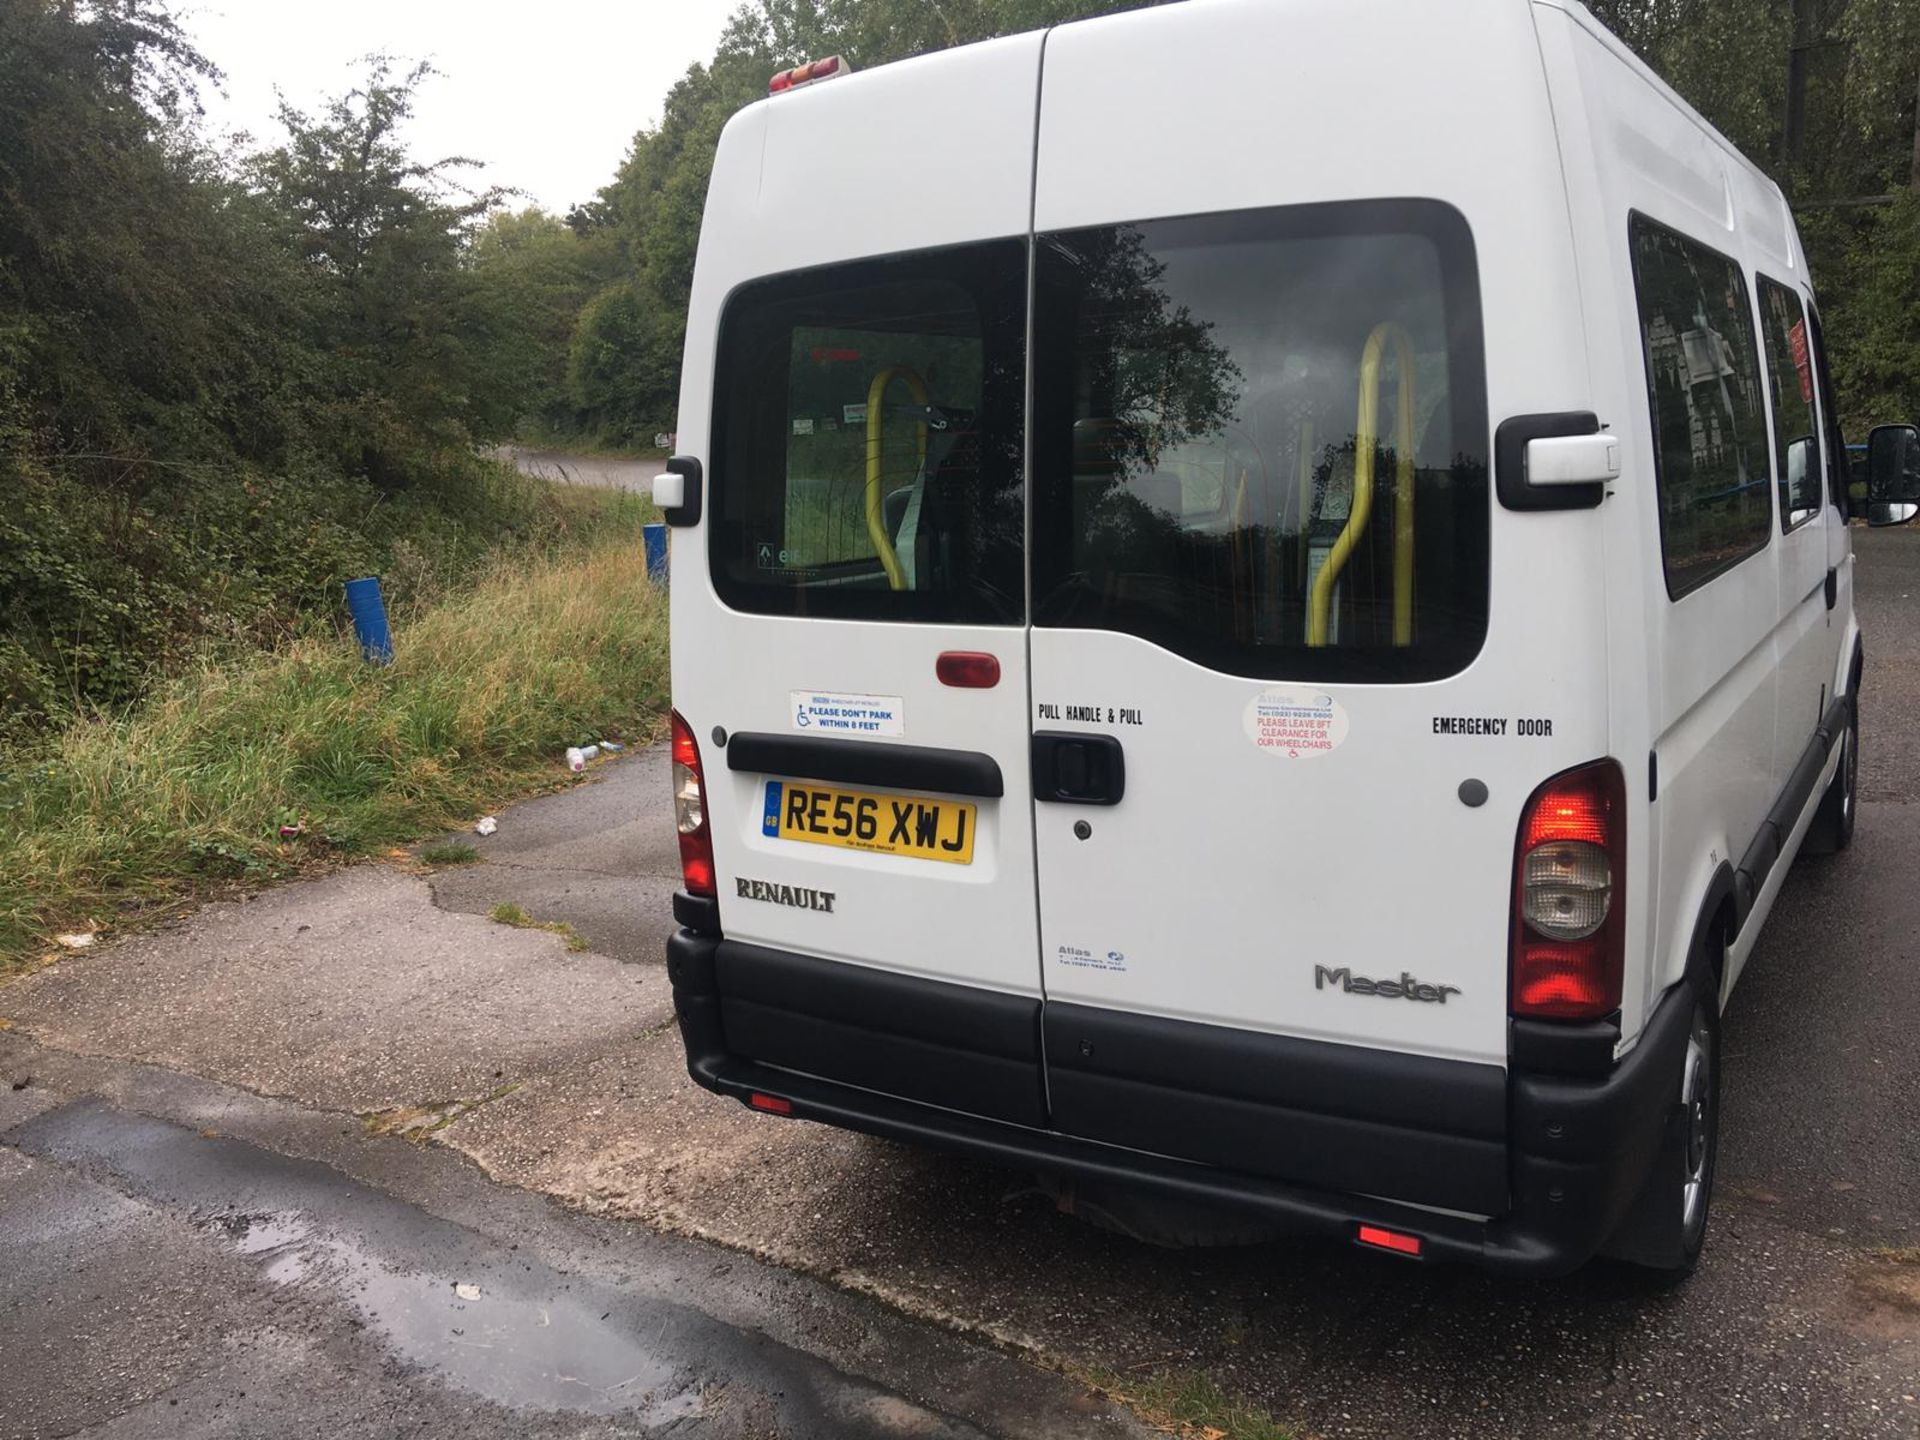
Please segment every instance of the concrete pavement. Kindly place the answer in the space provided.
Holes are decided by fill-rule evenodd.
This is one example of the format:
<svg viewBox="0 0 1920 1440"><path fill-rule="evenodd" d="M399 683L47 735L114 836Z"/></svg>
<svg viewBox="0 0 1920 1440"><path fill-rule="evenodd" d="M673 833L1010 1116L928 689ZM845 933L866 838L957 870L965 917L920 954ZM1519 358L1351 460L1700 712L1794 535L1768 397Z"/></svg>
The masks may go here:
<svg viewBox="0 0 1920 1440"><path fill-rule="evenodd" d="M427 874L367 867L225 907L0 988L0 1080L0 1153L0 1277L0 1338L0 1355L28 1354L45 1305L75 1374L83 1423L159 1428L161 1395L232 1396L224 1364L268 1365L238 1339L287 1306L310 1318L282 1359L296 1398L274 1413L372 1434L417 1425L645 1425L641 1410L507 1408L448 1361L355 1307L353 1257L403 1275L415 1263L440 1281L505 1263L495 1247L445 1251L441 1220L540 1251L546 1273L508 1296L517 1308L574 1284L678 1294L670 1277L725 1263L742 1280L698 1291L695 1310L779 1337L792 1356L728 1349L697 1386L661 1380L648 1394L704 1394L740 1361L742 1406L688 1417L697 1429L752 1412L775 1434L853 1433L776 1405L809 1355L856 1377L863 1391L993 1433L1103 1435L1122 1423L1080 1391L1006 1356L1107 1376L1202 1375L1316 1434L1349 1436L1920 1435L1920 1237L1920 891L1910 873L1920 834L1920 532L1856 532L1868 657L1859 838L1847 856L1798 864L1726 1019L1726 1103L1716 1230L1700 1273L1682 1290L1655 1293L1622 1268L1598 1266L1557 1284L1523 1284L1299 1242L1214 1251L1154 1251L1057 1214L1022 1176L746 1111L687 1082L659 961L675 868L663 758L652 752L596 768L590 784L505 811L479 866ZM287 1283L208 1216L286 1213L337 1171L365 1190L321 1204L323 1233L348 1237ZM85 1234L150 1237L78 1272L40 1259L67 1208L104 1217ZM54 1427L41 1370L25 1389L0 1380L0 1436ZM985 1388L1046 1382L1011 1418L968 1388L937 1388L962 1358L993 1373ZM480 918L500 900L579 928L591 951ZM364 1368L372 1410L336 1413L324 1385ZM242 1141L193 1167L179 1126ZM895 1350L847 1341L840 1305L896 1338ZM388 1199L420 1212L420 1233L389 1239ZM365 1133L397 1123L428 1133L423 1147ZM609 1309L628 1340L653 1313ZM931 1377L911 1356L949 1345ZM142 1300L146 1275L178 1304ZM346 1281L304 1278L337 1262Z"/></svg>

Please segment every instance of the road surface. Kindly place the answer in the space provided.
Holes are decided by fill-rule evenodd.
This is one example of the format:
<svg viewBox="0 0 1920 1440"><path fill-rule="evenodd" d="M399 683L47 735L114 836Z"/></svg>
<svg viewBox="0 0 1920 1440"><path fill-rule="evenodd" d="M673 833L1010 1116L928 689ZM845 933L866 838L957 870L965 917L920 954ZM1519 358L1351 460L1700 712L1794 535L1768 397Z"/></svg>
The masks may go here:
<svg viewBox="0 0 1920 1440"><path fill-rule="evenodd" d="M524 473L563 483L618 489L651 496L653 478L664 470L663 461L589 456L522 447L502 447L499 456L515 464Z"/></svg>

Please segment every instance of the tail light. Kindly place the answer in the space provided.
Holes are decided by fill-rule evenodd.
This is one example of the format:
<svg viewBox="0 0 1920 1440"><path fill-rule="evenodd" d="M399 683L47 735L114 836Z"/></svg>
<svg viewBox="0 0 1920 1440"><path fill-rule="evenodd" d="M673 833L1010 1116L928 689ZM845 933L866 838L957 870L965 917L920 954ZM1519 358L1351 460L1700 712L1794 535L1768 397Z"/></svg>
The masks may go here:
<svg viewBox="0 0 1920 1440"><path fill-rule="evenodd" d="M1575 1020L1599 1019L1617 1009L1621 1000L1624 945L1625 829L1625 784L1619 764L1606 759L1552 777L1533 794L1523 813L1515 857L1511 1008L1516 1017Z"/></svg>
<svg viewBox="0 0 1920 1440"><path fill-rule="evenodd" d="M939 654L936 660L936 676L943 685L961 688L994 688L1001 678L1001 666L996 656L990 653L962 651L946 651Z"/></svg>
<svg viewBox="0 0 1920 1440"><path fill-rule="evenodd" d="M711 897L716 896L715 873L710 827L704 799L702 766L697 742L683 717L676 710L671 717L671 749L674 803L685 890L692 895Z"/></svg>

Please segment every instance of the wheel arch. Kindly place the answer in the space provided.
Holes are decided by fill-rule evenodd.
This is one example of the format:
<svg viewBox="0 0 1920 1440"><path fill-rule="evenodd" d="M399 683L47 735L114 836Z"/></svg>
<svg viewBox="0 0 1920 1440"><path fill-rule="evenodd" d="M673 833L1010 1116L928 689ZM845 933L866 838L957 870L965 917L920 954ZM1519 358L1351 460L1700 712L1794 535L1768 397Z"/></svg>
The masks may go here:
<svg viewBox="0 0 1920 1440"><path fill-rule="evenodd" d="M1717 1008L1724 1005L1729 977L1725 963L1726 942L1732 941L1745 917L1740 913L1739 894L1732 865L1723 859L1714 870L1696 908L1696 916L1688 944L1686 966L1682 979L1692 983L1703 996L1714 996Z"/></svg>

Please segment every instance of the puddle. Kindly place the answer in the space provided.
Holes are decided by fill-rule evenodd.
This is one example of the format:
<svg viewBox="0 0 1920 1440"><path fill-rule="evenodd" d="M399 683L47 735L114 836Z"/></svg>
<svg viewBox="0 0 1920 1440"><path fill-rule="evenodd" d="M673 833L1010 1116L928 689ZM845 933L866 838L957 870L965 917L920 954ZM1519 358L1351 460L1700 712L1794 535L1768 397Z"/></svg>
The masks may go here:
<svg viewBox="0 0 1920 1440"><path fill-rule="evenodd" d="M634 1415L645 1425L660 1426L706 1413L699 1385L684 1382L680 1369L599 1309L557 1291L525 1292L525 1275L484 1267L458 1277L396 1268L372 1253L352 1235L325 1231L303 1212L287 1211L222 1217L212 1225L242 1255L264 1261L263 1274L272 1284L322 1286L334 1291L404 1360L445 1376L461 1388L508 1408Z"/></svg>

